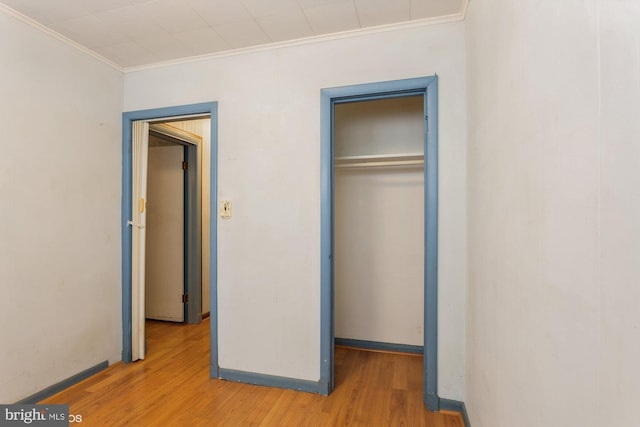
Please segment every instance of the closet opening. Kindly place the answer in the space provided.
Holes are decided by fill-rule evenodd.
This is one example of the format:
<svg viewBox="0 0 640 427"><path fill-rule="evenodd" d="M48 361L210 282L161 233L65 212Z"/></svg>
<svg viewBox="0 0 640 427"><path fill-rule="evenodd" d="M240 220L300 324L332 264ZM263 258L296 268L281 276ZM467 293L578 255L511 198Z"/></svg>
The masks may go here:
<svg viewBox="0 0 640 427"><path fill-rule="evenodd" d="M326 89L322 89L321 166L321 370L320 391L328 395L335 386L335 345L360 348L423 354L423 400L428 410L439 411L437 391L437 84L437 76Z"/></svg>
<svg viewBox="0 0 640 427"><path fill-rule="evenodd" d="M423 354L424 303L424 138L423 95L413 95L394 98L368 100L335 104L334 109L333 131L334 137L334 227L333 231L334 251L334 303L335 345L364 349Z"/></svg>

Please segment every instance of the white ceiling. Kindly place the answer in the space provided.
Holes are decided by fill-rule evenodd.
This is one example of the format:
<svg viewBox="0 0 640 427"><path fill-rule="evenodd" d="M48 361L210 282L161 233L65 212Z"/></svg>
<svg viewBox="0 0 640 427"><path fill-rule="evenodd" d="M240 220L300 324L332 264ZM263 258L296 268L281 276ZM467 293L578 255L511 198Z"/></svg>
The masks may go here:
<svg viewBox="0 0 640 427"><path fill-rule="evenodd" d="M373 27L421 20L463 15L467 0L1 0L5 5L85 47L123 68L128 68L194 56Z"/></svg>

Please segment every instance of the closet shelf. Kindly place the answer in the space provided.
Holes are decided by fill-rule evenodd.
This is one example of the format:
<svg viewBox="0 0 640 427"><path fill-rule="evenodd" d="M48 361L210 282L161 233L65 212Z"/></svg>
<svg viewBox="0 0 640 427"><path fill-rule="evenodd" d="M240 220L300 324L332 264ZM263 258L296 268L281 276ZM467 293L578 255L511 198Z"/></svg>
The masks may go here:
<svg viewBox="0 0 640 427"><path fill-rule="evenodd" d="M398 154L369 155L363 156L353 156L335 157L334 164L336 168L351 168L374 167L406 166L419 165L424 165L424 155L421 153L402 153Z"/></svg>

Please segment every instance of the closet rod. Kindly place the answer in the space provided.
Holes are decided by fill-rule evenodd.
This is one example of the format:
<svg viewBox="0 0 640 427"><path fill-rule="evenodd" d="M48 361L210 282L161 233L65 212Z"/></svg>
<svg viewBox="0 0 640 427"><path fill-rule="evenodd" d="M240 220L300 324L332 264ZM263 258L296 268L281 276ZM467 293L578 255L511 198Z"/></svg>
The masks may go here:
<svg viewBox="0 0 640 427"><path fill-rule="evenodd" d="M420 165L424 165L424 155L421 153L397 153L393 154L381 154L354 156L343 156L335 158L335 168L350 168L373 167L405 166Z"/></svg>
<svg viewBox="0 0 640 427"><path fill-rule="evenodd" d="M424 160L398 160L396 161L371 161L361 162L339 163L335 164L335 168L355 168L378 167L404 166L424 165Z"/></svg>

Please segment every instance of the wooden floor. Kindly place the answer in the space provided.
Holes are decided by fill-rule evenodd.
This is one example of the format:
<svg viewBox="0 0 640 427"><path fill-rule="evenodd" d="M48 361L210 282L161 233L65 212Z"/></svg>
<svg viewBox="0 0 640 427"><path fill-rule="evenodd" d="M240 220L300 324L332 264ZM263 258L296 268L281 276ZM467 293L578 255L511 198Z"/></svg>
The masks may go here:
<svg viewBox="0 0 640 427"><path fill-rule="evenodd" d="M200 325L184 325L153 321L147 321L147 359L130 364L118 363L90 378L40 403L70 404L70 414L83 416L81 426L234 426L392 426L465 427L458 413L431 413L425 410L422 403L422 357L336 348L335 355L335 371L336 387L330 396L243 384L209 378L209 323L207 319Z"/></svg>

